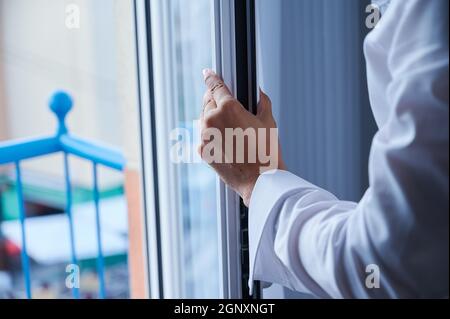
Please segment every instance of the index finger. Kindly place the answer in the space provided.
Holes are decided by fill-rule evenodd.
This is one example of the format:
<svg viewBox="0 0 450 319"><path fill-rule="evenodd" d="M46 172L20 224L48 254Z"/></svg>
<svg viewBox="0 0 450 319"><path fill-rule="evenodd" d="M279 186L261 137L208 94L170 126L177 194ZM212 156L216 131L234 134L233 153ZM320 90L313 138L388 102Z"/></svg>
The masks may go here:
<svg viewBox="0 0 450 319"><path fill-rule="evenodd" d="M230 91L221 78L213 71L209 69L205 69L203 72L205 82L212 95L218 106L221 106L224 101L228 100L233 97Z"/></svg>

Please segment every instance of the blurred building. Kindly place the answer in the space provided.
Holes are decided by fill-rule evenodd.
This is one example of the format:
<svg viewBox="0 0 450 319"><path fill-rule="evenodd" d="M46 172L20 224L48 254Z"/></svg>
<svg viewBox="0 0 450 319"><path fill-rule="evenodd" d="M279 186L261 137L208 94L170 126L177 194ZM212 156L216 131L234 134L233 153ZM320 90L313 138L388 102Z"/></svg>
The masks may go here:
<svg viewBox="0 0 450 319"><path fill-rule="evenodd" d="M126 178L132 178L138 173L140 162L136 64L135 55L133 1L113 0L98 0L61 1L43 0L34 1L20 0L16 1L0 0L0 141L55 134L56 122L47 105L50 95L57 89L67 90L74 97L75 105L67 120L70 132L84 138L113 146L125 154L127 161L127 176L106 170L100 170L100 182L101 196L105 201L105 212L121 223L120 235L110 240L107 233L104 245L115 246L108 261L110 270L107 274L111 282L122 282L109 287L110 297L125 297L129 295L128 286L127 202L125 197L124 186ZM24 178L24 192L28 217L41 218L45 223L38 223L39 219L30 219L28 226L37 230L36 236L31 235L28 241L45 243L44 233L49 231L49 225L54 225L56 230L63 221L65 199L64 174L61 154L23 162ZM7 167L0 167L0 222L3 221L0 236L4 237L0 257L0 269L7 270L0 277L0 288L13 285L13 297L21 297L22 286L19 263L13 257L17 255L14 239L18 229L14 171ZM59 264L65 260L51 254L63 247L56 245L58 239L54 238L55 246L48 247L48 255L31 251L33 282L33 291L37 297L64 297L67 291L52 286L52 280L64 284L64 272ZM81 217L88 212L92 212L92 173L88 162L71 157L70 161L73 186L74 211L79 211L78 226L83 228L83 235L88 233L93 221ZM88 253L81 262L87 273L83 278L86 297L95 297L96 285L95 266ZM79 10L79 28L69 28L66 22L71 11L67 11L69 4L76 5ZM140 209L137 196L133 198L131 213ZM134 191L139 192L139 180L135 178L129 186ZM92 242L86 247L79 243L79 253L83 254ZM5 277L8 272L13 274L12 279ZM118 275L122 280L111 280ZM118 238L125 235L123 243Z"/></svg>

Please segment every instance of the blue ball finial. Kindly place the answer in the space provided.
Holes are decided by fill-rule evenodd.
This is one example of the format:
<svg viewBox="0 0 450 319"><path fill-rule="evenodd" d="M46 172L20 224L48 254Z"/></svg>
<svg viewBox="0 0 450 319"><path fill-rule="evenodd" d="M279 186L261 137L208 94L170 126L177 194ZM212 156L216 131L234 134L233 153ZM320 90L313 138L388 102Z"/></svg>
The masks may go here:
<svg viewBox="0 0 450 319"><path fill-rule="evenodd" d="M65 123L65 118L72 108L73 104L73 101L69 94L63 91L57 91L51 96L49 104L50 108L55 115L57 116L59 124L58 134L63 134L67 133L67 129Z"/></svg>

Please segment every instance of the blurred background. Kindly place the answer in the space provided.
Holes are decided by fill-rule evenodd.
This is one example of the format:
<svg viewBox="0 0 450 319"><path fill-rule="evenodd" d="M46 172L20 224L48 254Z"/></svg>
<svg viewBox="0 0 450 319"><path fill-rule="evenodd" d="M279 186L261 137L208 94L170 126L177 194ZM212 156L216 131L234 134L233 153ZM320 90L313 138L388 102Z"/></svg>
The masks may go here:
<svg viewBox="0 0 450 319"><path fill-rule="evenodd" d="M69 92L74 99L74 107L67 117L67 124L71 134L117 149L126 157L126 169L123 173L101 168L99 172L102 233L102 242L105 258L106 298L142 298L148 296L146 263L141 162L141 148L135 35L134 4L132 0L34 0L0 0L0 142L40 136L50 136L56 134L57 122L48 108L49 97L57 88ZM161 210L162 221L172 214L176 220L175 226L163 230L166 243L174 241L180 266L171 276L176 279L184 298L219 297L219 277L216 208L216 176L211 170L203 164L189 165L174 165L170 176L161 176L159 180L168 185L168 190L160 195L167 196L174 205ZM32 298L72 298L72 293L65 285L65 268L71 261L64 178L63 154L56 154L22 162L28 253L31 265ZM212 66L212 48L211 19L197 19L204 12L210 13L212 1L207 0L173 0L158 2L165 7L164 23L170 25L170 39L155 40L154 50L166 48L165 55L170 61L170 70L165 70L165 74L171 74L172 99L156 104L156 112L165 118L157 124L162 141L158 146L159 153L168 152L171 145L166 137L172 128L181 127L193 132L192 121L197 119L201 108L204 88L201 69ZM72 181L75 245L81 269L81 298L98 298L99 280L96 266L97 246L95 234L95 209L92 190L93 181L91 163L71 156L69 160ZM26 298L21 261L21 235L15 171L13 166L0 166L0 298ZM153 26L156 33L167 34L159 29L162 24ZM170 120L163 114L168 108L172 111ZM167 248L162 254L173 254ZM79 12L79 28L75 19ZM160 123L168 121L168 125L160 127Z"/></svg>
<svg viewBox="0 0 450 319"><path fill-rule="evenodd" d="M57 122L48 107L49 96L57 89L67 90L74 99L74 107L67 117L68 128L72 134L119 149L126 157L128 170L139 172L140 162L136 65L135 58L133 2L125 0L71 1L36 0L0 0L0 141L51 135L56 134ZM60 298L71 297L71 293L65 286L65 267L70 261L68 229L65 211L66 196L62 154L57 154L22 162L25 205L27 216L27 241L31 267L33 298ZM128 253L128 207L125 192L125 175L106 169L100 169L99 176L101 205L103 248L105 253L107 298L125 298L130 296ZM92 175L90 163L70 156L70 170L72 181L74 226L76 238L75 245L81 269L81 298L97 298L97 289L95 219L92 189ZM20 256L21 247L15 175L12 167L0 167L0 298L25 298ZM77 4L80 13L79 28L67 22L72 11L66 11L69 4ZM130 187L139 191L139 182Z"/></svg>

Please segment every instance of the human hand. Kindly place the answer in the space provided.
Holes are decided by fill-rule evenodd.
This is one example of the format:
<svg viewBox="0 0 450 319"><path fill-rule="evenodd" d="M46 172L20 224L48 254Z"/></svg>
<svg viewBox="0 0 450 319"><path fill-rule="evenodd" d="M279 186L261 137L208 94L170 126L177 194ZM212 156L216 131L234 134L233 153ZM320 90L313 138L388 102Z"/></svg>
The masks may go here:
<svg viewBox="0 0 450 319"><path fill-rule="evenodd" d="M204 105L200 120L201 126L201 137L202 143L199 148L200 156L217 172L221 179L241 196L248 207L254 186L261 173L273 169L285 169L278 143L278 133L276 123L273 117L271 102L267 95L260 91L260 101L258 105L258 114L254 115L246 110L239 101L235 99L220 77L207 68L203 73L207 89L203 100Z"/></svg>

